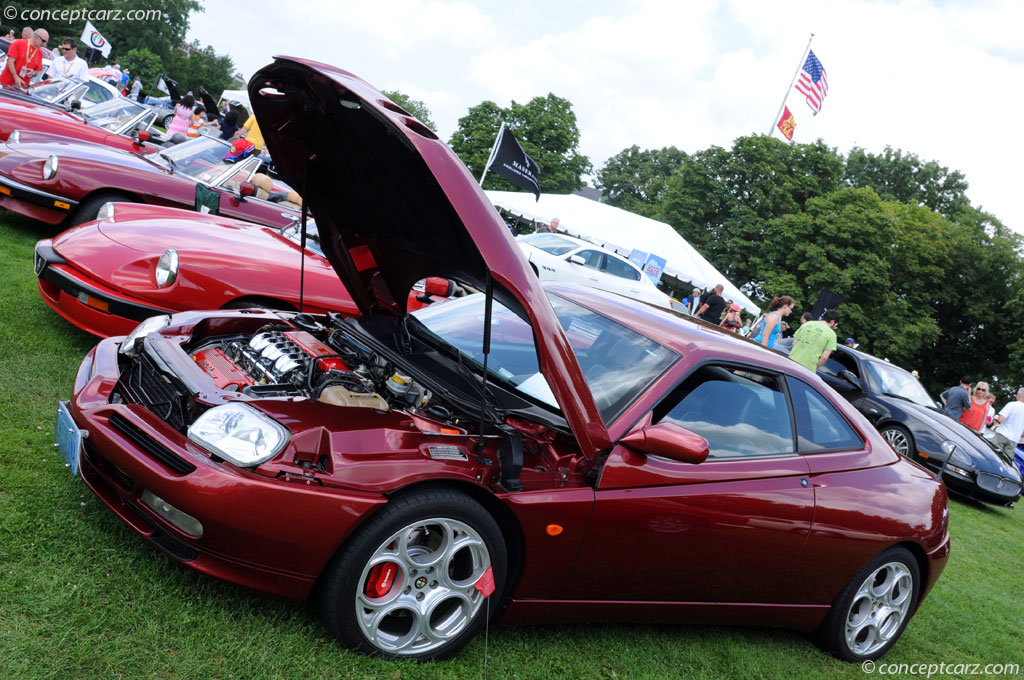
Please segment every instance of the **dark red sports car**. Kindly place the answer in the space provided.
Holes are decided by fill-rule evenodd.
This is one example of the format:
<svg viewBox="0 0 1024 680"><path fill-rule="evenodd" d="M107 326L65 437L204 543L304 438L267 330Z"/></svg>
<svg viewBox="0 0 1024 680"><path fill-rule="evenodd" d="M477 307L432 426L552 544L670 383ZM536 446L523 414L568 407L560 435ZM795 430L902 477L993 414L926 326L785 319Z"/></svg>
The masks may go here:
<svg viewBox="0 0 1024 680"><path fill-rule="evenodd" d="M142 156L91 143L54 140L0 144L0 206L50 224L66 223L73 225L95 219L104 203L117 201L190 208L195 206L198 183L220 192L219 211L225 216L283 228L298 220L301 200L291 187L267 174L266 165L255 155L233 163L224 159L231 147L228 142L210 137L200 137L154 153ZM256 195L244 196L241 189L249 183Z"/></svg>
<svg viewBox="0 0 1024 680"><path fill-rule="evenodd" d="M807 369L731 333L609 293L557 283L543 289L493 207L462 163L437 136L358 77L319 63L281 57L252 77L249 94L268 144L286 178L307 186L323 250L359 309L359 317L264 312L190 312L148 319L125 338L107 338L87 355L77 375L70 404L57 415L61 452L97 497L134 530L179 562L219 578L293 598L311 597L340 641L369 653L408 659L440 658L454 653L482 629L487 616L502 612L506 621L625 619L758 623L814 631L822 647L851 662L877 658L893 645L941 573L949 554L948 507L944 484L891 449L867 420ZM485 292L406 314L406 294L414 282L430 275L450 277Z"/></svg>

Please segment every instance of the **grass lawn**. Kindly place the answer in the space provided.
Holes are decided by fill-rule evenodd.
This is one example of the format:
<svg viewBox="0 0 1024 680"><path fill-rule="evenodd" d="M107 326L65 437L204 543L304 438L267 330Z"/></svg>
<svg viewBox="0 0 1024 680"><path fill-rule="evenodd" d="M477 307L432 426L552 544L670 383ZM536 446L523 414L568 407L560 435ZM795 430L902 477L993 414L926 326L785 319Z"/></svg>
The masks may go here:
<svg viewBox="0 0 1024 680"><path fill-rule="evenodd" d="M65 469L52 445L56 401L68 398L77 364L95 340L56 316L39 298L31 265L34 242L57 231L4 212L0 216L0 669L0 679L59 678L192 678L480 678L484 673L485 641L479 637L458 658L445 663L418 665L369 659L338 647L309 604L278 600L205 577L177 564L131 532ZM492 628L486 648L488 678L573 678L866 678L861 668L825 656L800 634L783 630L712 626L598 624ZM1024 671L1024 507L1013 510L954 501L951 507L953 553L944 574L898 644L880 663L929 664L1018 663ZM1022 671L986 677L1022 677ZM932 677L974 677L966 673Z"/></svg>

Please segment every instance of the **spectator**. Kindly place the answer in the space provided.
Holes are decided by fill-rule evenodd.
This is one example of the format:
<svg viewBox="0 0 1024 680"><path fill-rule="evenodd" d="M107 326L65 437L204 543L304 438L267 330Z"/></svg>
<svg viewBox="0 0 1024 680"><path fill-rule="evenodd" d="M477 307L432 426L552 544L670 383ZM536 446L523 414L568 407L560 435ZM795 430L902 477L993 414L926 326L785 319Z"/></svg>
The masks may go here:
<svg viewBox="0 0 1024 680"><path fill-rule="evenodd" d="M10 29L6 35L5 38L10 41L13 42L15 39L15 34L13 29Z"/></svg>
<svg viewBox="0 0 1024 680"><path fill-rule="evenodd" d="M224 117L217 124L220 131L220 138L223 139L228 140L234 137L238 129L238 115L236 111L228 111Z"/></svg>
<svg viewBox="0 0 1024 680"><path fill-rule="evenodd" d="M854 339L855 338L849 337L845 339L844 345L850 348L854 348L856 347L856 343Z"/></svg>
<svg viewBox="0 0 1024 680"><path fill-rule="evenodd" d="M264 150L265 142L261 133L254 115L250 115L243 126L238 131L238 136L244 138L253 143L258 152Z"/></svg>
<svg viewBox="0 0 1024 680"><path fill-rule="evenodd" d="M944 406L942 411L951 417L955 420L959 420L964 410L970 408L970 399L972 378L969 376L963 376L960 380L960 384L949 389L940 394L940 398Z"/></svg>
<svg viewBox="0 0 1024 680"><path fill-rule="evenodd" d="M142 83L139 76L135 76L133 82L130 92L130 99L140 102L142 101L141 96Z"/></svg>
<svg viewBox="0 0 1024 680"><path fill-rule="evenodd" d="M54 79L69 79L83 81L88 77L88 66L84 59L77 56L77 42L72 38L65 38L56 50L62 54L63 58L55 57L44 77Z"/></svg>
<svg viewBox="0 0 1024 680"><path fill-rule="evenodd" d="M201 128L210 125L215 125L215 122L207 122L204 115L206 110L203 105L196 105L191 116L187 136L191 138L199 137Z"/></svg>
<svg viewBox="0 0 1024 680"><path fill-rule="evenodd" d="M998 423L993 441L1006 461L1012 464L1014 453L1024 431L1024 386L1017 391L1016 400L1006 404L995 418L994 422Z"/></svg>
<svg viewBox="0 0 1024 680"><path fill-rule="evenodd" d="M988 395L989 387L987 382L979 381L976 386L970 400L970 406L961 413L959 421L980 434L984 431L986 415L989 407Z"/></svg>
<svg viewBox="0 0 1024 680"><path fill-rule="evenodd" d="M32 77L42 71L42 49L48 41L48 33L44 28L31 32L30 28L30 37L14 41L8 48L8 57L0 76L0 86L5 87L14 86L25 89L29 84Z"/></svg>
<svg viewBox="0 0 1024 680"><path fill-rule="evenodd" d="M179 134L186 137L189 130L193 108L195 103L192 95L185 95L175 106L175 113L172 122L166 131L169 138L173 138L174 135Z"/></svg>
<svg viewBox="0 0 1024 680"><path fill-rule="evenodd" d="M555 233L560 222L559 218L555 216L547 225L541 224L536 228L536 233Z"/></svg>
<svg viewBox="0 0 1024 680"><path fill-rule="evenodd" d="M703 320L713 324L718 325L726 305L726 300L720 295L724 290L724 284L717 284L711 292L702 298L702 305L697 311L696 315Z"/></svg>
<svg viewBox="0 0 1024 680"><path fill-rule="evenodd" d="M813 371L825 363L836 348L836 335L835 330L838 325L839 319L838 310L828 310L821 321L809 321L801 326L794 335L793 347L788 357L798 363Z"/></svg>
<svg viewBox="0 0 1024 680"><path fill-rule="evenodd" d="M21 35L21 39L29 40L33 34L33 29L27 26L22 29Z"/></svg>
<svg viewBox="0 0 1024 680"><path fill-rule="evenodd" d="M752 340L772 349L782 328L782 321L784 316L788 316L793 310L795 306L795 301L791 296L783 296L774 298L770 304L770 310L766 315L760 331Z"/></svg>
<svg viewBox="0 0 1024 680"><path fill-rule="evenodd" d="M914 378L919 380L920 378L918 371L916 369L911 371L911 374Z"/></svg>
<svg viewBox="0 0 1024 680"><path fill-rule="evenodd" d="M700 292L699 288L693 288L691 295L683 299L682 303L686 308L686 312L693 316L700 305Z"/></svg>
<svg viewBox="0 0 1024 680"><path fill-rule="evenodd" d="M731 302L727 307L727 312L721 323L722 328L738 333L743 324L740 314L740 305Z"/></svg>

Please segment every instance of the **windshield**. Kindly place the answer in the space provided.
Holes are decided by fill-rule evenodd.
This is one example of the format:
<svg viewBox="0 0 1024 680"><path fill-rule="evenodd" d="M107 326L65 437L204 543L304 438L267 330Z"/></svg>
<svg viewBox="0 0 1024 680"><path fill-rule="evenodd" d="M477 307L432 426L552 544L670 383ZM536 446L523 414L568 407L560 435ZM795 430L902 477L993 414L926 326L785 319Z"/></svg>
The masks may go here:
<svg viewBox="0 0 1024 680"><path fill-rule="evenodd" d="M549 299L581 367L585 379L606 424L616 417L679 357L675 353L650 339L610 319L560 297L548 294ZM558 408L552 392L540 371L532 328L522 319L495 301L493 305L491 329L491 352L488 358L488 371L492 378L552 407ZM482 326L485 298L481 293L436 304L411 314L434 334L457 349L466 357L482 366Z"/></svg>
<svg viewBox="0 0 1024 680"><path fill-rule="evenodd" d="M315 222L311 219L307 219L306 238L306 249L318 255L325 256L320 244L318 230ZM296 243L301 245L301 224L297 222L283 229L281 233L284 237Z"/></svg>
<svg viewBox="0 0 1024 680"><path fill-rule="evenodd" d="M922 385L908 372L891 364L874 361L867 361L866 370L872 385L878 392L900 396L920 405L928 407L934 407L935 403Z"/></svg>
<svg viewBox="0 0 1024 680"><path fill-rule="evenodd" d="M89 122L110 131L117 131L131 120L148 109L137 103L124 99L112 99L112 100L98 104L90 108L86 115Z"/></svg>
<svg viewBox="0 0 1024 680"><path fill-rule="evenodd" d="M177 145L159 153L162 158L170 158L173 162L173 169L175 173L180 173L206 183L212 182L226 172L233 164L226 163L223 158L230 148L230 144L225 141L208 137L201 137Z"/></svg>
<svg viewBox="0 0 1024 680"><path fill-rule="evenodd" d="M539 233L521 237L519 238L525 243L555 256L559 256L569 252L579 247L579 244L556 234L546 233Z"/></svg>
<svg viewBox="0 0 1024 680"><path fill-rule="evenodd" d="M77 88L84 88L81 83L69 80L63 80L51 81L32 87L30 93L47 101L54 102L59 100L68 93Z"/></svg>

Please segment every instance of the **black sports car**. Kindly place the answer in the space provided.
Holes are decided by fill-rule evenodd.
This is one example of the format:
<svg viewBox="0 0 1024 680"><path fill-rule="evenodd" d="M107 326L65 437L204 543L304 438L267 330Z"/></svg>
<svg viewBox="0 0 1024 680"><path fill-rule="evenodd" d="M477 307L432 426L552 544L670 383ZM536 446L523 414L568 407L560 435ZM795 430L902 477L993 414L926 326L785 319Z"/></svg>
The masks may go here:
<svg viewBox="0 0 1024 680"><path fill-rule="evenodd" d="M1022 490L1021 475L1015 467L1005 461L985 438L941 412L923 386L907 371L868 354L845 347L838 348L818 371L819 375L867 417L897 452L939 473L949 489L969 497L996 504L1009 506L1020 497Z"/></svg>

